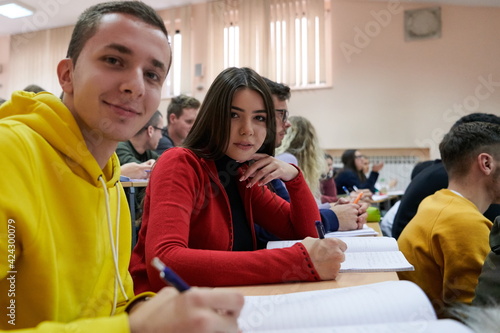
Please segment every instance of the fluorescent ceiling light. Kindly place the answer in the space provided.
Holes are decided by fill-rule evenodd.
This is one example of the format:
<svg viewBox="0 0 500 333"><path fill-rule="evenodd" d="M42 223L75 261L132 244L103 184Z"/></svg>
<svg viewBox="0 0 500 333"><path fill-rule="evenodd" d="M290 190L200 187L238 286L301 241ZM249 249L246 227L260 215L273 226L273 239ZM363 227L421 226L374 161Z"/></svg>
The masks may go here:
<svg viewBox="0 0 500 333"><path fill-rule="evenodd" d="M19 4L21 3L9 2L11 3L0 4L0 15L2 15L12 19L28 16L33 15L34 11L30 9L27 6L23 5Z"/></svg>

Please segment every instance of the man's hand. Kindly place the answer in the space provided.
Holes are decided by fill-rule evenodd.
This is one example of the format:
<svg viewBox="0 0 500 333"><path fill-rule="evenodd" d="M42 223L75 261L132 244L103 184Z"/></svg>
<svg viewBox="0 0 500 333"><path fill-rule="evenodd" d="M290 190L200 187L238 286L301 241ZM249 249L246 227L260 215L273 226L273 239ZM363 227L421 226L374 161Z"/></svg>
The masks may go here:
<svg viewBox="0 0 500 333"><path fill-rule="evenodd" d="M162 332L169 333L173 332L194 333L223 332L238 332L237 320L244 302L244 297L240 293L193 288L188 291L179 294L174 288L166 287L159 292L156 296L138 306L129 316L130 329L132 333L139 333Z"/></svg>
<svg viewBox="0 0 500 333"><path fill-rule="evenodd" d="M140 164L133 162L124 164L120 166L121 171L121 175L134 179L148 179L150 174L151 169L156 160L152 159L147 161Z"/></svg>

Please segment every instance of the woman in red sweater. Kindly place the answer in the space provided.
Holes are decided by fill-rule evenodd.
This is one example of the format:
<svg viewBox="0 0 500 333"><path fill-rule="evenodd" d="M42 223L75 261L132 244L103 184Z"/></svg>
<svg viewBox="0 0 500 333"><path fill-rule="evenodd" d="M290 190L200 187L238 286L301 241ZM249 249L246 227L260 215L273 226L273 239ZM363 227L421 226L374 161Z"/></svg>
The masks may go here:
<svg viewBox="0 0 500 333"><path fill-rule="evenodd" d="M334 279L344 258L345 243L336 239L318 239L314 221L320 219L316 203L299 169L295 166L277 160L273 157L275 140L275 113L271 96L266 84L256 72L248 68L228 68L217 77L208 91L192 129L182 147L168 149L157 162L152 172L146 192L142 224L137 245L133 251L130 268L136 291L157 291L165 285L149 262L157 256L190 284L197 286L223 286ZM289 248L257 251L254 224L258 224L282 239L306 239ZM285 181L291 197L290 204L262 186L276 178Z"/></svg>

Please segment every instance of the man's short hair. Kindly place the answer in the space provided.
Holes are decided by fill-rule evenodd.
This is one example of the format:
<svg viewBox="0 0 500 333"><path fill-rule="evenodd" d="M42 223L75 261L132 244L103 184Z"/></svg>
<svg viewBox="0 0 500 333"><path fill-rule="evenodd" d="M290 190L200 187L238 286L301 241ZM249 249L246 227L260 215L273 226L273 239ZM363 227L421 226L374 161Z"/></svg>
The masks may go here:
<svg viewBox="0 0 500 333"><path fill-rule="evenodd" d="M500 125L500 117L496 115L492 114L482 113L472 113L462 117L458 120L455 123L452 127L453 128L464 123L474 122L478 122L476 121L491 123Z"/></svg>
<svg viewBox="0 0 500 333"><path fill-rule="evenodd" d="M274 95L279 99L277 100L284 101L289 100L291 96L290 89L289 87L281 83L278 83L269 79L265 77L263 77L263 78L270 90L272 95Z"/></svg>
<svg viewBox="0 0 500 333"><path fill-rule="evenodd" d="M161 117L162 119L162 114L157 110L152 116L149 120L144 126L144 127L140 129L136 135L138 135L147 129L149 126L158 127L160 120Z"/></svg>
<svg viewBox="0 0 500 333"><path fill-rule="evenodd" d="M22 90L28 92L32 92L37 93L46 91L45 89L35 84L31 84L27 86Z"/></svg>
<svg viewBox="0 0 500 333"><path fill-rule="evenodd" d="M168 34L162 19L151 7L140 1L112 1L97 4L85 10L79 17L73 31L67 53L67 58L71 58L75 64L86 42L95 34L104 15L115 13L122 14L127 14L135 17L152 26L157 28L163 32L168 40Z"/></svg>
<svg viewBox="0 0 500 333"><path fill-rule="evenodd" d="M170 115L173 114L178 118L182 115L184 109L198 109L201 103L196 98L181 94L179 96L172 98L170 103L167 109L167 123L170 123Z"/></svg>
<svg viewBox="0 0 500 333"><path fill-rule="evenodd" d="M487 153L491 155L496 159L500 160L500 125L491 123L481 122L470 122L454 126L445 136L439 146L442 160L446 170L450 178L465 176L468 172L477 155L481 153Z"/></svg>

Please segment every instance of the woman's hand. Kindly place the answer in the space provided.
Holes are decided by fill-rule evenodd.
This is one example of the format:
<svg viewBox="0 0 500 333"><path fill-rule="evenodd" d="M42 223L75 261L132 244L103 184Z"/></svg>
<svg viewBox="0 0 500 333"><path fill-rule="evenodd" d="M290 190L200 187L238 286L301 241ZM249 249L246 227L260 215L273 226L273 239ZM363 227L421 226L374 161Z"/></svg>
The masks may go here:
<svg viewBox="0 0 500 333"><path fill-rule="evenodd" d="M324 280L332 280L336 278L340 270L340 265L345 259L344 251L347 249L347 245L339 239L335 238L331 238L317 239L308 237L301 241L306 248L313 264L321 279Z"/></svg>
<svg viewBox="0 0 500 333"><path fill-rule="evenodd" d="M373 164L372 169L373 172L378 172L383 168L384 164L383 162L378 162L380 163Z"/></svg>
<svg viewBox="0 0 500 333"><path fill-rule="evenodd" d="M284 181L289 181L295 178L299 172L294 166L266 154L254 154L252 158L255 162L251 164L240 179L242 181L250 179L247 186L249 188L256 184L262 186L268 183L274 179L280 179Z"/></svg>

